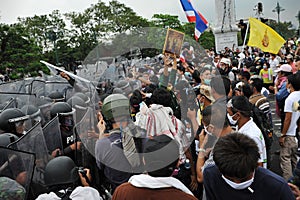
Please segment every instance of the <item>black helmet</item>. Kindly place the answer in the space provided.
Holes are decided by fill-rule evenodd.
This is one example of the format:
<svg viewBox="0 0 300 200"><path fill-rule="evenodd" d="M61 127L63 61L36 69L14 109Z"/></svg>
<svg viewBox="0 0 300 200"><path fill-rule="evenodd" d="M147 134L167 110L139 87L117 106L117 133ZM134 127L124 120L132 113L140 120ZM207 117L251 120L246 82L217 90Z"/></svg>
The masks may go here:
<svg viewBox="0 0 300 200"><path fill-rule="evenodd" d="M18 140L20 138L15 135L11 133L2 133L4 134L0 134L0 146L5 147L6 147L10 144Z"/></svg>
<svg viewBox="0 0 300 200"><path fill-rule="evenodd" d="M122 94L112 94L110 95L104 99L102 107L102 112L105 118L105 119L110 120L116 118L114 117L126 116L130 116L129 105L129 100L127 97Z"/></svg>
<svg viewBox="0 0 300 200"><path fill-rule="evenodd" d="M58 91L55 91L51 93L48 95L49 98L55 102L60 102L65 100L65 98L62 93Z"/></svg>
<svg viewBox="0 0 300 200"><path fill-rule="evenodd" d="M39 108L33 105L24 105L21 109L21 110L24 114L29 115L30 118L32 119L40 116L41 112Z"/></svg>
<svg viewBox="0 0 300 200"><path fill-rule="evenodd" d="M72 96L67 102L70 106L76 110L76 122L80 122L81 120L84 116L87 111L87 104L78 96Z"/></svg>
<svg viewBox="0 0 300 200"><path fill-rule="evenodd" d="M51 187L51 186L64 185L72 184L76 183L79 179L78 169L77 168L73 160L70 158L66 156L60 156L50 160L48 164L46 165L45 170L44 178L46 186Z"/></svg>
<svg viewBox="0 0 300 200"><path fill-rule="evenodd" d="M41 122L42 118L41 120L41 112L39 108L33 105L24 105L21 109L21 111L25 114L29 116L30 120L29 119L27 124L26 122L27 129L28 129L34 126L36 123Z"/></svg>
<svg viewBox="0 0 300 200"><path fill-rule="evenodd" d="M53 118L58 114L63 115L61 114L66 115L73 113L72 112L72 108L68 103L64 102L58 102L54 103L51 107L50 112L51 118Z"/></svg>
<svg viewBox="0 0 300 200"><path fill-rule="evenodd" d="M87 107L87 105L85 101L81 98L78 96L71 96L73 97L69 98L67 102L71 107L77 109L75 108L80 108L82 109Z"/></svg>
<svg viewBox="0 0 300 200"><path fill-rule="evenodd" d="M12 132L12 133L16 132L16 130L15 123L18 122L27 120L29 117L30 116L26 116L20 109L16 108L9 108L5 110L0 114L0 129L6 132Z"/></svg>
<svg viewBox="0 0 300 200"><path fill-rule="evenodd" d="M74 118L73 114L75 113L75 109L71 109L73 108L66 102L56 102L51 106L50 113L51 118L54 118L58 113L59 119L60 124L66 127L71 127L71 129L74 125Z"/></svg>
<svg viewBox="0 0 300 200"><path fill-rule="evenodd" d="M90 102L90 98L85 94L81 92L78 92L74 94L74 96L78 96L79 97L87 104L91 103Z"/></svg>

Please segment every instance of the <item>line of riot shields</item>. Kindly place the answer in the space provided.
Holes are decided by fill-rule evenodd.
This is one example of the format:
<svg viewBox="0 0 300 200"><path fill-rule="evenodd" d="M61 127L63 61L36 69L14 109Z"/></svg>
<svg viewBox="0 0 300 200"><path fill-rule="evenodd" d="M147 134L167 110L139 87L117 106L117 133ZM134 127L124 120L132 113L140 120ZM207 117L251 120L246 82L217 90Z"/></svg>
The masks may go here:
<svg viewBox="0 0 300 200"><path fill-rule="evenodd" d="M58 75L41 78L34 78L0 84L0 114L8 109L19 109L27 116L22 118L22 122L24 129L21 136L15 141L13 141L4 147L0 147L0 189L2 185L2 178L9 178L21 187L20 197L15 199L35 199L41 194L47 192L47 188L44 180L45 168L48 162L53 158L64 154L64 147L60 125L61 123L59 113L55 117L51 116L51 106L60 101L65 102L77 93L83 93L87 98L83 107L75 104L70 103L73 111L70 118L73 122L72 134L70 138L71 143L76 145L80 143L80 148L75 148L75 155L73 159L77 166L89 168L93 175L92 186L98 189L100 194L103 189L95 162L94 153L94 148L97 137L90 137L92 131L95 135L97 119L97 105L93 105L93 102L97 102L96 91L94 86L84 83L76 82L78 87L73 86L63 78ZM52 98L50 94L54 92L60 93L62 98ZM32 112L29 107L35 107L37 111ZM15 119L9 119L9 123L15 122ZM6 131L0 130L0 134L5 134Z"/></svg>

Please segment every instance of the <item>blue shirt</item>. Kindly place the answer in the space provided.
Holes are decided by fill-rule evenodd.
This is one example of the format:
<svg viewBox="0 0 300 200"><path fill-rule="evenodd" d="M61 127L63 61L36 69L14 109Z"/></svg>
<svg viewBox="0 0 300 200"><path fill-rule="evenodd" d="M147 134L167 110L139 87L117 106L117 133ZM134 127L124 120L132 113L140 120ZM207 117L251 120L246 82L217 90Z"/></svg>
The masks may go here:
<svg viewBox="0 0 300 200"><path fill-rule="evenodd" d="M204 169L204 184L206 195L206 200L227 200L231 199L246 200L252 199L259 200L265 200L269 199L274 200L294 200L295 198L290 188L285 180L281 177L267 169L259 167L255 170L255 175L254 180L250 187L253 192L251 192L248 188L240 190L234 189L226 183L216 165L212 165L214 166L209 166Z"/></svg>

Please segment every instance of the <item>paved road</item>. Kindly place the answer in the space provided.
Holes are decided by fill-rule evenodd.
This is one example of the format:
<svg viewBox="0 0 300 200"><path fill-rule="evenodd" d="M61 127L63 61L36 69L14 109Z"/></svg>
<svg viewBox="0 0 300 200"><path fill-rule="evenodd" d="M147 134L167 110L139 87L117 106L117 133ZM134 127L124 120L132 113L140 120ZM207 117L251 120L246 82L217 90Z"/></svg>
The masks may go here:
<svg viewBox="0 0 300 200"><path fill-rule="evenodd" d="M269 99L272 113L272 116L274 128L273 140L274 139L271 149L271 163L270 170L281 176L282 174L279 163L279 156L278 152L280 148L279 144L278 139L280 136L280 129L281 125L280 118L276 115L275 110L275 97L274 95L270 95Z"/></svg>

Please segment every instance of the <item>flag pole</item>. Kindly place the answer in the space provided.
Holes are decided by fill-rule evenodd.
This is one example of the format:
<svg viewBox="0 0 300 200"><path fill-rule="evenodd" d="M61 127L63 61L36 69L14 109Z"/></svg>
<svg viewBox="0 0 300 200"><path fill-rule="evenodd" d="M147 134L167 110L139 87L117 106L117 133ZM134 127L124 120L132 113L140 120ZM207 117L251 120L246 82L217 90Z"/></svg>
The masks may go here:
<svg viewBox="0 0 300 200"><path fill-rule="evenodd" d="M248 19L248 24L247 25L245 37L243 42L242 51L244 50L247 37L250 24L249 20Z"/></svg>

